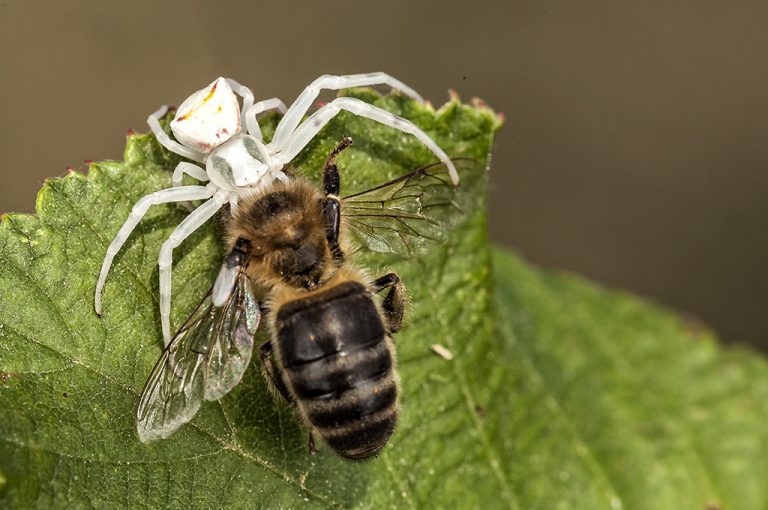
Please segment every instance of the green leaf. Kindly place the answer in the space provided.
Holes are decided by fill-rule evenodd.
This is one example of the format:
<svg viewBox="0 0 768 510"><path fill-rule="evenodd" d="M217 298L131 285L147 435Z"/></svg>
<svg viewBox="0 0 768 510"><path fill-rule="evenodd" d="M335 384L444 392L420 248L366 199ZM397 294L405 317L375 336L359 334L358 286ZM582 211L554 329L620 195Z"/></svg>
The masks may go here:
<svg viewBox="0 0 768 510"><path fill-rule="evenodd" d="M525 507L539 505L543 508L568 507L588 508L709 509L756 509L768 506L768 366L762 358L745 350L720 348L709 330L626 294L602 289L575 276L535 270L509 253L496 254L497 294L505 341L502 349L514 394L508 417L500 419L508 438L504 463L511 462L530 479L514 489Z"/></svg>
<svg viewBox="0 0 768 510"><path fill-rule="evenodd" d="M428 495L412 469L422 469L437 487L448 480L456 488L443 493L448 503L461 494L461 471L434 468L440 458L457 463L463 456L458 449L445 455L428 420L447 434L471 419L460 395L443 384L455 368L429 352L430 342L457 343L465 336L450 326L463 304L416 306L408 332L398 336L403 381L407 381L399 430L386 453L374 461L356 464L342 460L326 449L317 456L307 455L307 433L294 412L271 395L255 361L239 386L221 401L204 405L196 419L169 439L146 446L138 442L133 413L139 393L161 349L156 261L160 245L186 213L177 206L154 206L114 262L105 290L103 318L93 314L94 283L108 244L140 196L170 185L170 171L176 162L148 135L129 136L124 162L94 163L88 177L76 174L47 182L39 196L36 216L7 215L0 227L0 369L5 375L0 387L0 468L8 479L2 494L10 506L102 506L199 507L250 505L295 507L306 502L315 506L379 506L404 501L415 506ZM456 264L448 253L479 250L487 258L482 200L485 161L499 122L493 112L450 102L438 112L396 95L381 97L364 89L355 95L406 117L423 127L452 156L474 157L475 164L462 164L464 189L476 196L463 234L439 252L418 262L371 254L358 261L377 275L389 265L400 271L416 303L427 303L434 292L449 294L452 287L486 286L489 267L481 264L468 273L465 268L444 281L441 266ZM436 158L414 138L367 120L343 113L331 123L295 161L298 171L317 180L327 153L346 133L354 135L355 145L340 157L344 195L363 190L431 162ZM179 326L212 283L221 261L221 250L212 221L174 252L172 323ZM418 405L432 390L445 392L450 397ZM455 445L474 449L478 440L468 435L456 439ZM483 310L472 311L475 321L486 322ZM476 307L485 303L488 295L477 294ZM428 450L418 447L428 438L432 442Z"/></svg>
<svg viewBox="0 0 768 510"><path fill-rule="evenodd" d="M384 96L358 89L353 94L413 120L453 156L470 156L477 162L462 167L462 188L473 195L465 220L442 249L408 260L367 253L355 260L376 275L391 267L400 273L412 296L410 323L396 338L403 395L399 428L380 457L364 463L345 462L326 449L311 457L306 450L306 431L292 410L271 395L255 361L238 387L219 402L205 404L196 418L169 439L143 446L135 435L134 408L141 388L161 350L156 259L160 245L185 214L178 206L155 206L116 259L106 287L103 318L93 313L93 287L107 246L138 197L169 185L175 159L146 134L129 137L124 162L93 163L89 177L76 174L47 182L39 196L36 216L7 215L0 226L0 489L2 507L147 507L527 508L644 509L765 508L768 504L767 366L763 359L744 351L720 349L711 334L634 297L604 290L574 276L536 270L509 253L492 253L488 244L484 200L486 161L499 120L491 111L451 102L437 112L396 95ZM354 135L355 145L340 159L345 194L394 178L435 158L414 139L368 121L342 113L296 160L298 171L316 180L326 153L345 134ZM178 327L211 284L222 256L214 225L207 225L175 251L172 323ZM454 355L449 361L429 350L439 343Z"/></svg>

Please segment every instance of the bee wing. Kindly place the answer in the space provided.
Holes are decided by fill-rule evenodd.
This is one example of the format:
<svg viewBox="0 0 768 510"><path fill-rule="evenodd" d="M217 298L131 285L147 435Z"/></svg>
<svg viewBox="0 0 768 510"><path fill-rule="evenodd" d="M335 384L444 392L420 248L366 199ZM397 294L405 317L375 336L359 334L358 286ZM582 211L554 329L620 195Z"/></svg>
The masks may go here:
<svg viewBox="0 0 768 510"><path fill-rule="evenodd" d="M212 347L208 354L206 369L205 400L212 401L221 398L239 383L250 361L254 342L254 336L260 322L261 315L259 306L254 297L249 280L243 271L238 276L236 289L222 307L213 309L219 311L220 320L213 320L210 344Z"/></svg>
<svg viewBox="0 0 768 510"><path fill-rule="evenodd" d="M198 411L203 400L217 400L231 390L241 379L252 355L253 339L260 320L260 310L252 292L248 278L240 271L233 291L221 307L213 306L209 292L166 348L148 378L139 401L136 412L138 436L143 443L167 437L182 425L190 421Z"/></svg>
<svg viewBox="0 0 768 510"><path fill-rule="evenodd" d="M391 181L368 190L342 198L341 214L359 242L373 251L394 253L406 257L426 252L429 248L446 242L451 227L463 216L463 205L466 193L462 187L453 185L447 167L440 162L422 167ZM466 160L458 157L455 161Z"/></svg>

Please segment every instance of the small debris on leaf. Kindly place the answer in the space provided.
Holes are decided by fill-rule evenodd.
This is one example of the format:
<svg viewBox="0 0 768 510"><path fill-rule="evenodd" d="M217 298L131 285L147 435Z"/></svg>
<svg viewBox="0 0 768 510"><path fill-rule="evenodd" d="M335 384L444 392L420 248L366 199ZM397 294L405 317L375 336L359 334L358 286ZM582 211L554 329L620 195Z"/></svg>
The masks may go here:
<svg viewBox="0 0 768 510"><path fill-rule="evenodd" d="M453 359L454 355L450 350L443 346L439 344L433 344L429 347L433 352L444 359L449 361Z"/></svg>

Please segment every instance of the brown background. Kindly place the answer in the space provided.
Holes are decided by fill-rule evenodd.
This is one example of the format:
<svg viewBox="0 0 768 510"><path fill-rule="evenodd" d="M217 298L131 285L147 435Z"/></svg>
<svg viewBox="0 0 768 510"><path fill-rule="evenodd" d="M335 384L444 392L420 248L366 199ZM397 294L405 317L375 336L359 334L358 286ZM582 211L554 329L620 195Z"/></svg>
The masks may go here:
<svg viewBox="0 0 768 510"><path fill-rule="evenodd" d="M768 142L768 1L576 1L417 2L413 1L359 2L27 2L0 0L0 155L0 211L31 211L42 179L63 173L67 165L82 169L84 159L120 158L127 128L146 130L145 117L161 103L178 102L219 75L231 76L253 88L258 99L279 96L288 102L318 74L387 71L440 104L451 86L464 97L481 96L509 119L497 142L491 189L494 240L517 249L537 264L573 270L613 286L624 287L706 320L728 340L768 345L768 240Z"/></svg>

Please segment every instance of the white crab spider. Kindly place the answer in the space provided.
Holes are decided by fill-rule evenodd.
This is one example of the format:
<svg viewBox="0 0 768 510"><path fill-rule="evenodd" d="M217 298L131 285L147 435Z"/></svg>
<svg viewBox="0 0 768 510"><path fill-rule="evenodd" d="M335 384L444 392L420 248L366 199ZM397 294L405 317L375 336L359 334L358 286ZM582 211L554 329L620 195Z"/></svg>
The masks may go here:
<svg viewBox="0 0 768 510"><path fill-rule="evenodd" d="M229 203L234 214L239 199L277 180L284 180L283 166L291 161L335 115L344 110L413 135L427 147L448 167L452 181L458 185L459 179L455 167L447 155L426 133L409 121L363 101L346 97L338 98L321 107L303 122L303 118L321 91L382 84L387 85L419 101L423 101L420 95L400 81L382 72L341 76L323 75L308 85L288 109L278 97L255 103L251 90L231 79L219 78L207 87L194 93L182 103L171 123L171 129L178 142L171 139L161 128L159 121L169 110L166 106L151 114L147 121L158 142L171 151L201 164L180 162L172 175L172 187L149 194L139 200L108 248L95 290L95 310L100 316L102 311L101 295L113 259L151 205L173 202L207 200L184 219L162 246L159 254L160 312L163 336L166 346L170 341L171 269L173 249L217 212L224 204ZM269 110L277 110L283 114L271 141L265 145L256 115ZM181 186L184 173L208 185ZM242 109L235 94L242 97ZM240 128L245 125L247 133Z"/></svg>

